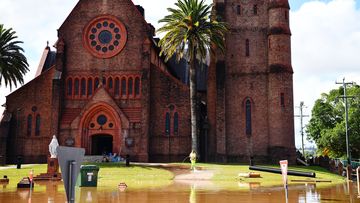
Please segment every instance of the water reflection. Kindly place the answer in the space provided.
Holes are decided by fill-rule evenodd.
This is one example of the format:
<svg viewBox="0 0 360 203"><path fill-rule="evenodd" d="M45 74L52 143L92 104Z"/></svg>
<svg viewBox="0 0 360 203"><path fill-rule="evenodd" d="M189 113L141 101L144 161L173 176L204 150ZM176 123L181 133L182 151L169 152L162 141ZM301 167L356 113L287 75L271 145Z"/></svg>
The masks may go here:
<svg viewBox="0 0 360 203"><path fill-rule="evenodd" d="M285 192L282 186L269 188L263 187L256 183L240 184L234 181L233 185L237 187L231 189L224 187L219 182L203 181L175 181L172 185L158 188L138 189L133 189L129 187L123 192L116 188L100 187L96 188L90 187L76 187L76 202L86 203L89 202L109 203L124 202L141 202L150 203L173 202L205 203L230 202L253 202L272 203L285 202ZM314 184L301 184L289 186L289 202L311 203L315 202L349 202L356 203L360 201L357 197L357 192L356 184L351 183L348 187L347 183L326 188L322 188ZM37 203L48 202L46 203L67 202L62 182L48 182L37 182L33 191L31 201ZM27 203L30 196L29 189L12 189L0 187L0 202L8 203Z"/></svg>

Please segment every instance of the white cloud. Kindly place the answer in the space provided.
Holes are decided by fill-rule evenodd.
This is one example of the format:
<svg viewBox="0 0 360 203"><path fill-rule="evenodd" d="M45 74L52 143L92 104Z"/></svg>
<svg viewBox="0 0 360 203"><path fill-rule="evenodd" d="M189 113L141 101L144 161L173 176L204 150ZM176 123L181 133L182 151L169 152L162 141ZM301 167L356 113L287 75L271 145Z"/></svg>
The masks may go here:
<svg viewBox="0 0 360 203"><path fill-rule="evenodd" d="M358 54L360 50L360 24L358 20L360 19L360 10L356 8L356 1L352 0L334 0L327 3L316 1L307 2L302 5L300 9L291 13L292 43L292 54L294 74L294 85L295 105L298 106L300 101L304 101L308 108L304 110L307 114L311 114L311 110L314 104L315 100L319 98L321 93L330 91L331 89L340 87L334 84L336 80L340 82L344 76L347 81L354 81L360 84L360 58ZM296 132L296 145L300 146L301 140L299 119L295 119ZM294 112L298 112L297 108Z"/></svg>

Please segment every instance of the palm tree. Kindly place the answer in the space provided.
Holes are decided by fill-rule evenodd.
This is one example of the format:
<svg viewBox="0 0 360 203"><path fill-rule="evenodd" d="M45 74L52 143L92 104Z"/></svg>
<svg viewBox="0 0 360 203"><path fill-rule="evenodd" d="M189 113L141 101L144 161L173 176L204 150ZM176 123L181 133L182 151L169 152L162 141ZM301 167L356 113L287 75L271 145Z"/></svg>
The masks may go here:
<svg viewBox="0 0 360 203"><path fill-rule="evenodd" d="M16 88L18 83L23 84L24 82L23 77L25 73L29 71L28 66L27 59L21 52L25 51L18 45L24 42L20 41L13 41L18 37L14 35L17 33L11 29L5 29L3 25L4 24L0 24L0 87L2 84L3 79L5 83L5 87L9 86L11 90L13 83Z"/></svg>
<svg viewBox="0 0 360 203"><path fill-rule="evenodd" d="M197 128L197 116L196 87L196 65L197 61L204 62L207 54L215 46L224 52L224 40L227 29L224 23L217 21L215 16L211 14L212 4L207 6L203 0L178 0L175 4L176 8L168 8L169 14L159 21L159 23L165 23L157 32L166 34L159 42L161 49L160 55L165 55L165 61L169 60L175 53L177 60L184 58L188 61L190 68L190 94L191 116L191 128L192 148L198 155Z"/></svg>

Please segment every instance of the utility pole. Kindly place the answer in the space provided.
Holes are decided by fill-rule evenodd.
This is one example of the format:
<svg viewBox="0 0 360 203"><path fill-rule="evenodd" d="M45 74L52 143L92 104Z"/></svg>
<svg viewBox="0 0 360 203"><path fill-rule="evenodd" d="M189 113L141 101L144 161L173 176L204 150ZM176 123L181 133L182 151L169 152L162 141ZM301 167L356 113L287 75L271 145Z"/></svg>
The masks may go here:
<svg viewBox="0 0 360 203"><path fill-rule="evenodd" d="M345 105L345 118L346 140L346 144L347 158L348 164L351 164L351 154L349 150L349 146L348 123L348 103L347 99L350 98L354 98L351 96L347 96L346 92L347 88L347 85L352 85L355 83L351 82L345 82L345 78L344 77L342 82L336 82L336 84L342 84L344 89L344 94L339 98L343 98Z"/></svg>
<svg viewBox="0 0 360 203"><path fill-rule="evenodd" d="M309 117L309 115L304 115L303 112L303 108L306 108L306 105L305 107L303 100L302 102L301 100L300 105L298 108L300 109L300 115L295 115L295 117L300 117L300 121L301 131L300 129L302 140L302 153L305 158L304 147L304 133L303 118L305 117Z"/></svg>

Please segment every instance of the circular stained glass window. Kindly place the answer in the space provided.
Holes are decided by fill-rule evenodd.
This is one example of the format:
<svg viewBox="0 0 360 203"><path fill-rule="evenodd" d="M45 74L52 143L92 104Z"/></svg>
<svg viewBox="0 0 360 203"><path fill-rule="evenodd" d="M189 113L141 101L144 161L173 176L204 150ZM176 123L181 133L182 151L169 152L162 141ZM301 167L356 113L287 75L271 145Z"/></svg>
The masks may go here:
<svg viewBox="0 0 360 203"><path fill-rule="evenodd" d="M122 23L113 16L103 16L94 19L90 22L85 30L84 37L84 43L86 47L91 53L97 57L102 58L108 58L112 57L116 55L124 48L127 38L126 28L123 23Z"/></svg>
<svg viewBox="0 0 360 203"><path fill-rule="evenodd" d="M107 121L107 117L104 115L99 115L97 118L97 123L100 125L104 125Z"/></svg>

